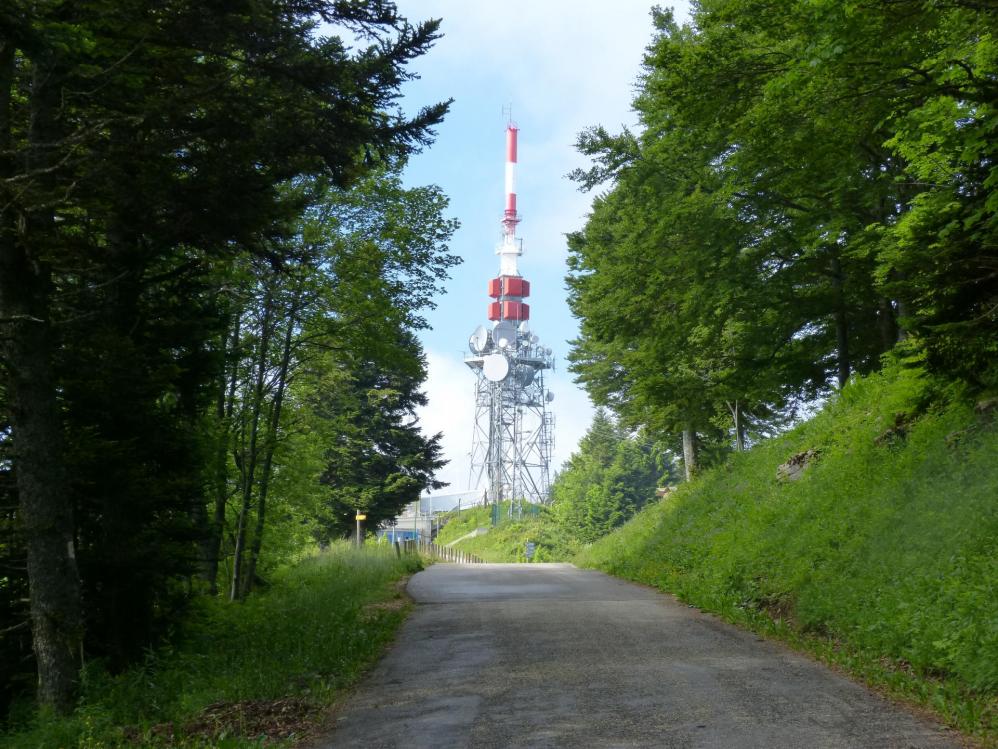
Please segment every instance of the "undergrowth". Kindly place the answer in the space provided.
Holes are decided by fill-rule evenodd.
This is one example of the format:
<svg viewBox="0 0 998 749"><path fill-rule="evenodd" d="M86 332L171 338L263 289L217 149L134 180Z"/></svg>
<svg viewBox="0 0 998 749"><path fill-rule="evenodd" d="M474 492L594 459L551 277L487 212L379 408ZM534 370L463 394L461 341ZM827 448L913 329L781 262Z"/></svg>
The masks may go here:
<svg viewBox="0 0 998 749"><path fill-rule="evenodd" d="M201 599L184 629L168 645L149 653L142 664L118 675L108 675L100 663L89 663L84 672L83 694L77 711L67 718L39 715L13 716L14 727L0 741L12 748L164 746L191 747L254 747L286 742L307 730L321 712L344 688L354 683L391 640L407 609L396 582L422 566L418 556L397 558L393 550L368 546L361 553L342 543L279 574L268 590L236 605L215 599Z"/></svg>
<svg viewBox="0 0 998 749"><path fill-rule="evenodd" d="M992 744L998 735L998 435L994 413L975 413L973 402L958 393L941 390L916 370L893 370L851 382L819 415L784 436L762 443L642 511L625 526L587 548L573 562L662 588L707 611L791 641L893 693L932 709L950 723ZM796 481L777 481L777 466L808 450L817 450L817 458Z"/></svg>
<svg viewBox="0 0 998 749"><path fill-rule="evenodd" d="M509 519L508 505L501 508L499 525L492 526L492 510L490 506L472 508L453 513L437 537L437 543L447 544L478 528L488 529L485 534L462 540L455 544L455 548L475 555L489 562L526 562L527 542L534 542L535 548L532 562L548 562L565 561L578 551L578 545L559 530L550 513L550 508L543 506L530 506L520 519Z"/></svg>

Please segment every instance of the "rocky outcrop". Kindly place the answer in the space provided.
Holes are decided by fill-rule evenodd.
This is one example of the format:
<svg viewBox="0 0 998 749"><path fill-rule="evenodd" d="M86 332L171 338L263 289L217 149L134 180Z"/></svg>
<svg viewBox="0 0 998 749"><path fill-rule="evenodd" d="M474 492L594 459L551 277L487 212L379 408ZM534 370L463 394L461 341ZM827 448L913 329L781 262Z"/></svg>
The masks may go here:
<svg viewBox="0 0 998 749"><path fill-rule="evenodd" d="M778 481L785 482L798 480L809 466L819 458L819 451L813 448L808 450L794 455L777 468L776 477Z"/></svg>

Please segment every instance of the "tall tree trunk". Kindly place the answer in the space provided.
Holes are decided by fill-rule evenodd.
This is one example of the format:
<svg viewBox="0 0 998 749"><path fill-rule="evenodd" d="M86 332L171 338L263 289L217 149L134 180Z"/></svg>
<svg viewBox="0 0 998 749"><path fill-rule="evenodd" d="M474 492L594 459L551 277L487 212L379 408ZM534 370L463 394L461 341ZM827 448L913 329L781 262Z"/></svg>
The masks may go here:
<svg viewBox="0 0 998 749"><path fill-rule="evenodd" d="M910 308L907 300L900 297L896 301L897 306L895 318L897 327L897 339L899 342L907 339L908 335L908 331L905 327L905 322L908 318L910 314ZM896 271L892 271L892 280L902 281L906 280L906 275Z"/></svg>
<svg viewBox="0 0 998 749"><path fill-rule="evenodd" d="M228 453L232 414L238 377L238 360L234 358L230 372L228 360L238 348L241 325L241 315L237 313L231 332L227 324L223 341L223 370L216 396L216 416L219 432L216 436L215 466L213 481L213 513L209 523L208 533L203 548L205 578L209 585L211 595L218 595L217 582L228 495Z"/></svg>
<svg viewBox="0 0 998 749"><path fill-rule="evenodd" d="M260 416L262 411L268 352L272 330L271 320L273 303L269 289L265 298L259 346L259 353L256 364L256 379L250 405L252 412L248 453L243 460L244 467L242 479L242 501L238 518L235 538L233 558L233 569L230 592L230 600L238 600L241 590L248 517L251 509L256 467L258 456L258 440Z"/></svg>
<svg viewBox="0 0 998 749"><path fill-rule="evenodd" d="M907 302L902 300L898 300L897 316L899 321L898 326L898 341L905 341L908 337L908 331L900 321L907 318L910 313L909 311Z"/></svg>
<svg viewBox="0 0 998 749"><path fill-rule="evenodd" d="M40 254L25 243L28 237L41 242L53 229L54 222L50 207L15 216L8 198L0 201L7 205L0 224L0 318L3 322L3 359L11 409L19 508L26 544L33 645L37 666L39 703L65 713L73 707L77 685L83 625L79 578L75 553L73 511L64 454L63 430L52 363L54 343L51 316L51 273ZM55 75L47 67L36 65L32 83L27 170L45 169L52 162L53 144L58 142L59 85ZM10 105L15 51L9 42L0 42L0 155L2 176L8 177L12 174ZM38 178L41 187L51 187L50 178Z"/></svg>
<svg viewBox="0 0 998 749"><path fill-rule="evenodd" d="M735 445L736 452L744 452L744 428L741 417L742 414L740 406L740 401L736 399L735 401L727 403L732 416L734 425Z"/></svg>
<svg viewBox="0 0 998 749"><path fill-rule="evenodd" d="M830 266L833 289L834 320L836 336L837 356L837 381L840 389L844 386L850 376L851 368L849 345L849 332L844 290L845 277L841 262L837 255L833 254L830 261Z"/></svg>
<svg viewBox="0 0 998 749"><path fill-rule="evenodd" d="M272 473L273 458L277 442L277 436L289 368L295 324L294 311L289 319L284 339L281 362L264 443L264 455L257 495L257 517L246 572L243 579L242 597L248 595L255 583L256 569L262 546L262 540L264 532L269 485Z"/></svg>
<svg viewBox="0 0 998 749"><path fill-rule="evenodd" d="M684 469L686 481L691 481L698 469L698 447L696 431L689 425L682 433Z"/></svg>
<svg viewBox="0 0 998 749"><path fill-rule="evenodd" d="M877 325L881 340L881 347L883 354L891 350L898 341L898 328L895 316L894 308L891 300L885 297L878 297Z"/></svg>
<svg viewBox="0 0 998 749"><path fill-rule="evenodd" d="M38 701L61 712L70 711L74 700L83 630L79 580L75 551L73 514L67 473L65 469L62 425L51 367L52 343L45 292L36 287L46 282L23 267L27 258L0 245L0 317L26 319L9 326L10 337L4 353L8 366L19 508L26 542L34 652L38 667Z"/></svg>

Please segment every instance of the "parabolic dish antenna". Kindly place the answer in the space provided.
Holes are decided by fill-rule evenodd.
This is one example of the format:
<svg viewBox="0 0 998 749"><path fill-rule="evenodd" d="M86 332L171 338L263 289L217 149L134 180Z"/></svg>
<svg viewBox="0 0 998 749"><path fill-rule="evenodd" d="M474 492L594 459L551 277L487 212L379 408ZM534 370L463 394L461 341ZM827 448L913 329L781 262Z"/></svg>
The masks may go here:
<svg viewBox="0 0 998 749"><path fill-rule="evenodd" d="M497 322L492 332L493 340L499 348L506 348L515 345L517 338L515 324L505 320Z"/></svg>
<svg viewBox="0 0 998 749"><path fill-rule="evenodd" d="M518 382L522 387L527 387L532 383L535 375L535 370L533 367L521 365L517 367L515 375Z"/></svg>
<svg viewBox="0 0 998 749"><path fill-rule="evenodd" d="M554 400L554 393L551 391L547 391L546 396L546 401L550 403Z"/></svg>
<svg viewBox="0 0 998 749"><path fill-rule="evenodd" d="M480 324L471 335L469 339L469 347L472 352L476 354L481 354L487 346L489 334L487 330Z"/></svg>
<svg viewBox="0 0 998 749"><path fill-rule="evenodd" d="M509 373L509 362L505 356L501 354L491 354L484 357L483 362L483 373L486 378L493 382L500 382L506 378Z"/></svg>
<svg viewBox="0 0 998 749"><path fill-rule="evenodd" d="M530 332L528 320L523 320L519 325L518 329L521 334L525 335Z"/></svg>

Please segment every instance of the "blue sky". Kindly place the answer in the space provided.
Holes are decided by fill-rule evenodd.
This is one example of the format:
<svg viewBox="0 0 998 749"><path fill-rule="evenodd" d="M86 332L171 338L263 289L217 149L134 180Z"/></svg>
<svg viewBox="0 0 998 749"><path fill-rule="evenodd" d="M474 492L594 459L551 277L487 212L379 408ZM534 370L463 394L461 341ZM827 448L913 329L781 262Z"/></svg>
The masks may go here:
<svg viewBox="0 0 998 749"><path fill-rule="evenodd" d="M471 435L473 376L462 361L470 332L486 319L486 281L497 274L499 258L493 253L499 239L504 187L504 106L512 105L513 119L520 129L517 189L524 253L519 262L520 273L531 282L531 327L559 360L549 383L555 394L556 437L555 468L570 456L588 426L593 411L586 395L574 384L563 359L578 328L567 306L564 284L567 233L582 227L592 197L579 192L564 175L585 162L573 147L578 132L597 123L615 131L636 121L630 107L644 50L651 37L651 4L642 0L532 0L507 0L497 3L451 0L396 0L401 13L412 22L441 17L444 37L412 67L422 78L405 85L403 106L410 111L421 105L451 98L455 101L431 148L412 160L405 174L408 184L438 184L450 198L450 214L461 222L450 249L464 258L428 318L432 328L421 336L429 364L428 405L419 415L427 433L444 432L444 453L450 463L437 477L452 484L445 492L467 489ZM686 3L675 3L677 18L686 18Z"/></svg>

